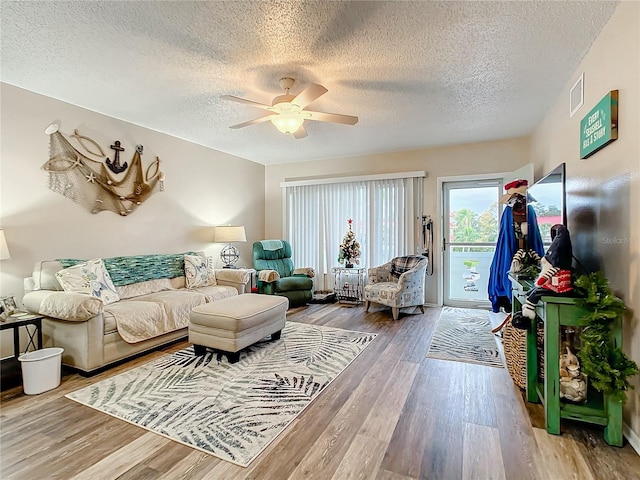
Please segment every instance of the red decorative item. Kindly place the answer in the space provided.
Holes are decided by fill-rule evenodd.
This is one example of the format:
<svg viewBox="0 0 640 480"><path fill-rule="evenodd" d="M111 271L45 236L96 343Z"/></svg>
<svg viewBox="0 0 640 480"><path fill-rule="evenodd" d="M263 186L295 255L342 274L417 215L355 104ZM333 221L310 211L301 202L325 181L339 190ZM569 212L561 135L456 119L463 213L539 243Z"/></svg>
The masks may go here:
<svg viewBox="0 0 640 480"><path fill-rule="evenodd" d="M518 179L509 183L504 186L505 190L508 190L512 188L517 188L523 186L528 186L528 180Z"/></svg>

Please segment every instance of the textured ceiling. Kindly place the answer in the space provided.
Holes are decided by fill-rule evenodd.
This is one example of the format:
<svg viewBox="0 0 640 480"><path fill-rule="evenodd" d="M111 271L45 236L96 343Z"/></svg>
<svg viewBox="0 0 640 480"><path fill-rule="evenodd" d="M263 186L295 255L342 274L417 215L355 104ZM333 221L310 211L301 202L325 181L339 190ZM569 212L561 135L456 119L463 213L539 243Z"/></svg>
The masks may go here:
<svg viewBox="0 0 640 480"><path fill-rule="evenodd" d="M530 134L560 93L616 7L618 2L498 1L347 2L305 1L111 2L1 1L1 81L263 164L274 164L508 138ZM219 99L227 93L267 104L282 92L278 80L284 76L295 77L294 95L313 81L330 90L308 107L314 110L357 115L360 122L354 126L305 121L308 137L298 140L278 132L269 121L234 131L227 127L263 115L263 110Z"/></svg>

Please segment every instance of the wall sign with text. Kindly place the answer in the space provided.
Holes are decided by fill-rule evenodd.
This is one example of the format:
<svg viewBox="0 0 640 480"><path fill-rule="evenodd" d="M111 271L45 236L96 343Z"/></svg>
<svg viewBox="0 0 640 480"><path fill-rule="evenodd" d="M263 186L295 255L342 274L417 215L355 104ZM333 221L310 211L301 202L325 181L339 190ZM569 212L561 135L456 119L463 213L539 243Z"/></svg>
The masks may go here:
<svg viewBox="0 0 640 480"><path fill-rule="evenodd" d="M581 120L580 127L580 158L583 159L587 158L618 138L618 90L612 90Z"/></svg>

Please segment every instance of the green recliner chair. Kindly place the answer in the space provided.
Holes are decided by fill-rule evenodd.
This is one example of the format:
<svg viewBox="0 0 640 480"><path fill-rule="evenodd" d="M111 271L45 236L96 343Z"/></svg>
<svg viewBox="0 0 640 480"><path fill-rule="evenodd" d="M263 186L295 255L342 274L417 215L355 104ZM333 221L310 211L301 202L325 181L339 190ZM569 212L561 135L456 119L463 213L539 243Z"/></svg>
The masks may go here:
<svg viewBox="0 0 640 480"><path fill-rule="evenodd" d="M253 259L254 267L257 272L257 283L258 293L265 294L273 294L287 297L291 307L301 306L310 302L313 295L313 279L314 273L312 268L303 268L295 269L291 256L292 250L289 242L282 240L264 240L253 243Z"/></svg>

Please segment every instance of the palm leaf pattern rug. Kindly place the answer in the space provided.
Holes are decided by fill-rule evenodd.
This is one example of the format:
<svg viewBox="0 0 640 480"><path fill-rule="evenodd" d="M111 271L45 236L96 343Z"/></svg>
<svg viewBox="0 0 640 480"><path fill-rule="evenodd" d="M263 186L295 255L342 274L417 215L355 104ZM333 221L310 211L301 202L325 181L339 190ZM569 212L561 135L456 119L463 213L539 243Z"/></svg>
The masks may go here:
<svg viewBox="0 0 640 480"><path fill-rule="evenodd" d="M431 358L479 364L497 367L504 367L494 336L491 332L491 324L488 310L443 307L427 356Z"/></svg>
<svg viewBox="0 0 640 480"><path fill-rule="evenodd" d="M376 335L327 327L287 322L280 339L275 341L265 339L242 352L236 364L229 364L225 356L210 352L203 356L195 357L192 347L170 354L138 367L66 395L70 399L241 466L247 466L271 442L369 345Z"/></svg>

